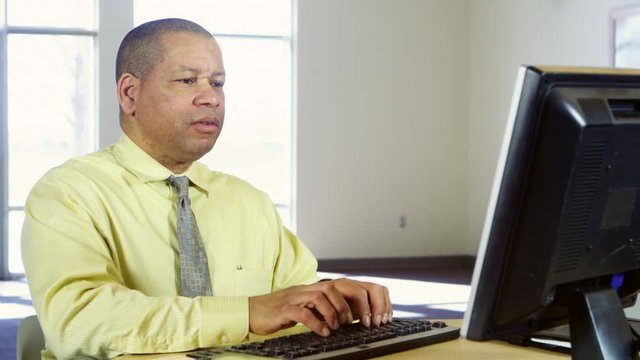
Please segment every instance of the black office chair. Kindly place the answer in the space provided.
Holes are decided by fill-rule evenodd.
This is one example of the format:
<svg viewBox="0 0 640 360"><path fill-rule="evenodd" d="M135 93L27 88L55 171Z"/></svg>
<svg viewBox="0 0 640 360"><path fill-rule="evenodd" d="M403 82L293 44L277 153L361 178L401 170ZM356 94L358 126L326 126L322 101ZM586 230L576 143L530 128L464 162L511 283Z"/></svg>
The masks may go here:
<svg viewBox="0 0 640 360"><path fill-rule="evenodd" d="M16 350L17 356L17 360L41 360L41 352L45 347L45 342L43 333L36 315L32 315L21 320L17 334L17 345Z"/></svg>

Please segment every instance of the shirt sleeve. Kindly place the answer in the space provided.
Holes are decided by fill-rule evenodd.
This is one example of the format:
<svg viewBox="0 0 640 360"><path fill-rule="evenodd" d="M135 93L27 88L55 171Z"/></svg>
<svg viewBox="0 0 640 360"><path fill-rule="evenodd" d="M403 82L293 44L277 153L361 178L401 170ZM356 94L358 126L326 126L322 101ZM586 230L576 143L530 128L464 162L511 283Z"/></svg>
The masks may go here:
<svg viewBox="0 0 640 360"><path fill-rule="evenodd" d="M273 291L284 289L292 286L315 283L319 281L317 274L317 260L307 246L293 233L285 227L281 225L280 230L280 247L274 273L274 278Z"/></svg>
<svg viewBox="0 0 640 360"><path fill-rule="evenodd" d="M119 249L110 248L95 225L91 213L99 210L88 205L93 199L80 199L69 184L61 185L59 181L41 181L30 194L25 209L25 220L22 237L22 255L33 302L44 332L47 348L58 358L73 358L87 356L102 358L114 357L123 353L150 353L183 351L241 341L248 335L248 297L204 297L188 298L176 296L151 297L125 286L113 256Z"/></svg>

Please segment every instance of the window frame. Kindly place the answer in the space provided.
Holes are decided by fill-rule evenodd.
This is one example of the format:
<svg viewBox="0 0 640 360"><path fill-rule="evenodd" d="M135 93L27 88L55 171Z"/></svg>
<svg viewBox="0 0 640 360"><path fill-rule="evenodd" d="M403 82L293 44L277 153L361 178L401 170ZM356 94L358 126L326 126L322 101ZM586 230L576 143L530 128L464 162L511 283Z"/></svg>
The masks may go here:
<svg viewBox="0 0 640 360"><path fill-rule="evenodd" d="M1 13L0 17L0 204L1 208L0 225L0 280L10 278L8 263L8 252L9 248L8 243L8 217L9 213L8 204L8 166L7 162L8 144L8 112L7 108L8 96L7 90L8 88L7 79L8 75L7 70L8 65L7 46L8 31L7 26L7 0L0 0Z"/></svg>

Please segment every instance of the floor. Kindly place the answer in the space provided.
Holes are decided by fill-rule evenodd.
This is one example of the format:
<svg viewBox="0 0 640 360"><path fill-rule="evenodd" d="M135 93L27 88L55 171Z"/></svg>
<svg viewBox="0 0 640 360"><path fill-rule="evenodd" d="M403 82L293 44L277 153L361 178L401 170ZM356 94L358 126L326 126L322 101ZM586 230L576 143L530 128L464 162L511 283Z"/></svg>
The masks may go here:
<svg viewBox="0 0 640 360"><path fill-rule="evenodd" d="M389 288L396 318L421 318L436 319L461 318L466 308L467 301L469 296L472 268L468 267L452 267L448 268L387 270L381 271L370 270L352 271L342 273L324 272L319 274L324 278L348 277L360 280L377 282ZM0 281L0 360L15 359L16 332L20 320L34 313L26 282L22 279L17 281Z"/></svg>
<svg viewBox="0 0 640 360"><path fill-rule="evenodd" d="M0 281L0 360L16 359L16 334L19 322L23 318L35 313L33 308L26 281L24 279L16 281Z"/></svg>

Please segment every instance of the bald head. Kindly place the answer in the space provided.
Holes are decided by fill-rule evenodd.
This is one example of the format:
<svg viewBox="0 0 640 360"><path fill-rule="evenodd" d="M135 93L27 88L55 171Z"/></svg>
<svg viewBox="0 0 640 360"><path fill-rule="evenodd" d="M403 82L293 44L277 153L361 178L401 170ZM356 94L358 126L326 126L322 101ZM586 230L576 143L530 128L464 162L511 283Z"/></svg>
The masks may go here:
<svg viewBox="0 0 640 360"><path fill-rule="evenodd" d="M140 25L129 32L124 38L121 43L117 54L116 63L116 82L125 73L129 73L139 78L145 78L157 64L161 62L163 58L163 50L161 40L162 36L166 34L181 32L199 35L204 37L213 38L211 33L198 24L187 20L175 18L168 18L148 22Z"/></svg>

